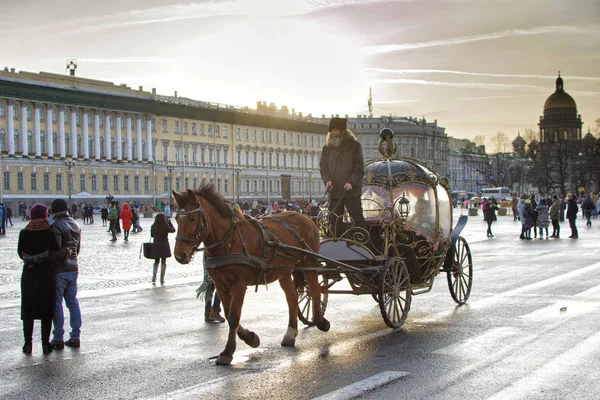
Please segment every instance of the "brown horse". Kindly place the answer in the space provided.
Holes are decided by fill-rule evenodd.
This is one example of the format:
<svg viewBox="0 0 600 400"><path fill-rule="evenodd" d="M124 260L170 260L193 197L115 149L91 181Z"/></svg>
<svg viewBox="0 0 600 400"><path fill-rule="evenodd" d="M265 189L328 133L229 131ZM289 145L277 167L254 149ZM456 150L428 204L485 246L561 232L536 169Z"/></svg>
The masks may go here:
<svg viewBox="0 0 600 400"><path fill-rule="evenodd" d="M187 264L203 242L205 253L205 265L223 303L225 315L229 325L229 334L227 344L216 360L219 365L230 365L236 348L236 335L251 347L258 347L261 341L257 335L240 324L241 312L247 287L279 280L280 286L285 292L289 313L288 329L281 343L282 346L294 346L298 322L298 296L292 277L293 269L297 267L315 268L314 260L299 251L282 249L281 243L314 252L319 252L320 241L318 229L307 216L294 212L283 212L263 218L259 224L251 224L215 190L213 185L203 185L197 191L173 192L178 208L176 219L178 224L174 256L179 263ZM315 325L322 331L329 331L330 324L323 316L320 299L320 290L317 271L303 271L312 301Z"/></svg>

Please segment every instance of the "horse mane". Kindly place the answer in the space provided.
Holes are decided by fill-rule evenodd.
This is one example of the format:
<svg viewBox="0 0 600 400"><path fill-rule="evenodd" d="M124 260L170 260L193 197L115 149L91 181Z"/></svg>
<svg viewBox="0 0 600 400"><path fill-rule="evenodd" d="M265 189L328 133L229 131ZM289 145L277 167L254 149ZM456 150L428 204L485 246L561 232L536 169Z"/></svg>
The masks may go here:
<svg viewBox="0 0 600 400"><path fill-rule="evenodd" d="M203 184L197 189L192 191L197 195L203 198L207 201L213 206L222 217L229 218L235 218L237 217L232 207L231 203L223 197L223 195L216 190L213 184L207 183L209 184Z"/></svg>

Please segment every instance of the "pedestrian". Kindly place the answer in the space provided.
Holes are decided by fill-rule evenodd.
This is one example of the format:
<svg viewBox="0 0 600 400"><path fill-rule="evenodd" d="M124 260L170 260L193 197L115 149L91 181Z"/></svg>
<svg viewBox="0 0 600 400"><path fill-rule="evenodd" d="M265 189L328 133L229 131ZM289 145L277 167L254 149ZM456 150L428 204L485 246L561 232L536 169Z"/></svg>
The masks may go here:
<svg viewBox="0 0 600 400"><path fill-rule="evenodd" d="M51 226L51 230L55 238L57 250L51 254L55 262L56 296L56 304L53 321L54 326L52 344L55 349L63 349L65 345L76 348L80 347L80 330L82 322L79 303L77 298L78 280L78 256L80 252L81 238L81 229L79 225L68 213L68 203L62 199L56 199L52 202L51 209L54 215L54 220ZM64 329L63 298L69 311L71 332L68 340L64 342Z"/></svg>
<svg viewBox="0 0 600 400"><path fill-rule="evenodd" d="M569 222L571 230L571 236L568 238L578 239L578 231L576 226L576 222L577 214L579 210L576 201L571 193L567 193L567 211L566 216Z"/></svg>
<svg viewBox="0 0 600 400"><path fill-rule="evenodd" d="M515 195L512 199L511 206L513 214L513 221L517 221L519 219L518 212L518 199Z"/></svg>
<svg viewBox="0 0 600 400"><path fill-rule="evenodd" d="M132 228L133 233L136 233L141 231L142 230L139 226L139 211L138 207L134 205L131 209L132 216L131 223L132 221L133 230Z"/></svg>
<svg viewBox="0 0 600 400"><path fill-rule="evenodd" d="M156 279L159 261L160 261L161 265L160 283L164 285L164 280L166 269L166 259L172 256L167 234L175 232L175 229L172 224L170 219L165 217L164 213L158 213L155 218L155 220L151 227L151 237L154 238L154 244L152 250L152 257L154 260L152 280L152 284L156 284Z"/></svg>
<svg viewBox="0 0 600 400"><path fill-rule="evenodd" d="M117 217L115 226L115 230L117 234L121 234L122 233L121 228L120 218L121 208L118 201L115 201L115 207L117 211Z"/></svg>
<svg viewBox="0 0 600 400"><path fill-rule="evenodd" d="M221 301L219 296L215 289L215 287L205 267L204 272L204 282L207 283L202 285L205 286L205 322L218 322L220 323L225 322L225 318L220 314L221 310Z"/></svg>
<svg viewBox="0 0 600 400"><path fill-rule="evenodd" d="M537 205L536 196L533 194L530 195L531 206L533 214L533 226L534 238L537 238L537 213L536 208L537 210Z"/></svg>
<svg viewBox="0 0 600 400"><path fill-rule="evenodd" d="M280 211L279 205L277 201L274 201L273 204L273 210L274 212L279 211Z"/></svg>
<svg viewBox="0 0 600 400"><path fill-rule="evenodd" d="M24 261L21 282L21 319L23 323L23 331L25 342L23 348L24 354L31 354L34 324L34 320L41 320L41 337L43 354L48 354L53 350L50 341L50 334L55 306L55 283L54 264L51 258L51 253L56 250L56 244L47 217L48 211L46 206L38 203L33 206L31 212L31 221L20 231L17 249L18 255Z"/></svg>
<svg viewBox="0 0 600 400"><path fill-rule="evenodd" d="M125 203L122 210L120 214L120 218L122 221L124 237L124 241L128 241L129 234L131 226L131 221L133 217L131 212L129 208L129 204Z"/></svg>
<svg viewBox="0 0 600 400"><path fill-rule="evenodd" d="M483 212L484 216L484 219L487 223L487 238L493 238L494 236L491 229L492 223L497 220L496 213L498 209L495 202L491 201L486 201Z"/></svg>
<svg viewBox="0 0 600 400"><path fill-rule="evenodd" d="M546 203L546 198L542 197L539 201L537 208L536 206L537 216L537 226L539 229L539 240L544 240L544 230L546 234L546 241L550 237L548 236L549 214L549 209Z"/></svg>
<svg viewBox="0 0 600 400"><path fill-rule="evenodd" d="M553 234L549 237L554 238L560 238L560 226L559 222L560 210L562 206L561 201L556 194L552 196L553 200L549 210L549 215L552 223L553 229Z"/></svg>
<svg viewBox="0 0 600 400"><path fill-rule="evenodd" d="M73 201L71 208L71 217L74 219L78 218L77 217L78 208L76 203L74 202Z"/></svg>
<svg viewBox="0 0 600 400"><path fill-rule="evenodd" d="M116 233L116 229L118 222L117 217L118 219L118 214L116 206L116 202L113 200L110 205L107 218L109 223L109 231L113 237L109 240L113 242L117 241Z"/></svg>
<svg viewBox="0 0 600 400"><path fill-rule="evenodd" d="M343 230L343 216L345 207L353 221L355 226L365 228L365 222L361 206L362 183L364 172L364 164L362 148L356 137L347 127L347 119L334 117L329 121L329 132L326 138L326 143L322 150L320 161L320 171L321 177L329 193L329 200L331 215L329 223L335 237Z"/></svg>
<svg viewBox="0 0 600 400"><path fill-rule="evenodd" d="M523 213L522 222L524 219L524 239L528 240L532 240L531 235L531 229L534 228L535 230L535 219L536 217L532 205L531 199L525 199L525 205L523 209Z"/></svg>
<svg viewBox="0 0 600 400"><path fill-rule="evenodd" d="M5 235L6 233L5 213L4 205L0 203L0 235Z"/></svg>
<svg viewBox="0 0 600 400"><path fill-rule="evenodd" d="M108 209L105 204L104 206L103 204L101 211L102 226L107 226L108 224Z"/></svg>
<svg viewBox="0 0 600 400"><path fill-rule="evenodd" d="M592 195L590 192L585 198L582 203L582 211L583 215L586 220L586 226L591 228L592 224L591 219L592 215L592 211L594 210L596 206L593 200L592 199Z"/></svg>

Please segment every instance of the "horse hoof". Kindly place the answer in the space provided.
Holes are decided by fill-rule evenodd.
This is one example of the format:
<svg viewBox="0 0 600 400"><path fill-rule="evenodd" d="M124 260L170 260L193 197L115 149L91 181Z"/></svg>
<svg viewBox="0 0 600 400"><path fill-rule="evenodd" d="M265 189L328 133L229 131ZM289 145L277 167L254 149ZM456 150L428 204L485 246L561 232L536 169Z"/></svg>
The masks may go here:
<svg viewBox="0 0 600 400"><path fill-rule="evenodd" d="M325 332L329 331L330 327L330 323L327 319L323 319L322 322L318 323L317 325L318 329Z"/></svg>
<svg viewBox="0 0 600 400"><path fill-rule="evenodd" d="M252 333L252 335L246 343L250 346L250 347L255 348L259 347L260 343L260 338L254 333Z"/></svg>
<svg viewBox="0 0 600 400"><path fill-rule="evenodd" d="M295 338L290 338L284 337L284 338L281 343L281 346L288 347L294 347L295 345Z"/></svg>
<svg viewBox="0 0 600 400"><path fill-rule="evenodd" d="M232 359L234 359L230 356L225 356L221 354L221 355L218 356L216 360L216 365L231 365Z"/></svg>

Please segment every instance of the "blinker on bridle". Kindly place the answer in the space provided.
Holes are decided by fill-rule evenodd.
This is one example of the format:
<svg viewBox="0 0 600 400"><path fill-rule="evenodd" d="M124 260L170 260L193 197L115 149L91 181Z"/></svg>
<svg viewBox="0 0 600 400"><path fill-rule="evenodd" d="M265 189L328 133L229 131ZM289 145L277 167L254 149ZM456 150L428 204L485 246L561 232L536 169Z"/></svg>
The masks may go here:
<svg viewBox="0 0 600 400"><path fill-rule="evenodd" d="M209 228L206 220L206 216L201 204L199 202L198 207L194 209L190 210L177 210L177 216L185 216L197 213L199 214L199 228L194 238L183 237L181 236L176 236L175 239L177 241L181 241L191 243L193 244L191 250L192 254L199 249L201 233L204 229L208 232Z"/></svg>

